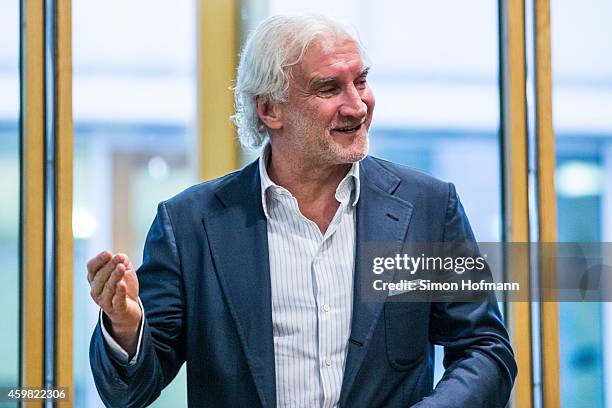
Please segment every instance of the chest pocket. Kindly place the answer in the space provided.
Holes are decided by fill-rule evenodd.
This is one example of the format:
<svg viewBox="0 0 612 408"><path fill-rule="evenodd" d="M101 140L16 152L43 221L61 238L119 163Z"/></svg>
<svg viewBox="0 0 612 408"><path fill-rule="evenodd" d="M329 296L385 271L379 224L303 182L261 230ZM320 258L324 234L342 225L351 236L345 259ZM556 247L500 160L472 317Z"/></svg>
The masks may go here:
<svg viewBox="0 0 612 408"><path fill-rule="evenodd" d="M424 358L427 352L427 347L429 343L428 337L429 315L430 304L426 302L387 302L384 307L386 346L387 356L390 364L394 369L402 371L408 370L412 368Z"/></svg>

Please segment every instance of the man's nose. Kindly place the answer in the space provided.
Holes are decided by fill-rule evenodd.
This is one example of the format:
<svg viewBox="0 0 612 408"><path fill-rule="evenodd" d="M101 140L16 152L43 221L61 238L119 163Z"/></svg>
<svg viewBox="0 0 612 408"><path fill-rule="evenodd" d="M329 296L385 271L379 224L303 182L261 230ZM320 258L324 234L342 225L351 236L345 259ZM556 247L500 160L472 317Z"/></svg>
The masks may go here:
<svg viewBox="0 0 612 408"><path fill-rule="evenodd" d="M348 90L345 93L343 102L340 108L339 112L342 116L346 116L359 118L363 118L367 113L368 109L366 103L363 101L361 93L353 85L346 89Z"/></svg>

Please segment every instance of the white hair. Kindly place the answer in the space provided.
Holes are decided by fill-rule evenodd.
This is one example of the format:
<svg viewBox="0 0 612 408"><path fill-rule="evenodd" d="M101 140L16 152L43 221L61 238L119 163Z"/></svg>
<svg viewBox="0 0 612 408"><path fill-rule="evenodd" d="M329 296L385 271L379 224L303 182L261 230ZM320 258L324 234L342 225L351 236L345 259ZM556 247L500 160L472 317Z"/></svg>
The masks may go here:
<svg viewBox="0 0 612 408"><path fill-rule="evenodd" d="M250 34L241 52L234 91L235 97L235 112L232 119L236 126L240 143L245 149L255 149L261 146L268 137L267 129L257 114L256 98L263 98L276 103L285 103L291 74L290 68L300 62L308 46L313 40L328 37L339 37L346 36L352 39L358 47L364 60L365 54L356 32L352 34L349 27L338 21L322 15L312 14L301 14L299 15L278 15L267 18Z"/></svg>

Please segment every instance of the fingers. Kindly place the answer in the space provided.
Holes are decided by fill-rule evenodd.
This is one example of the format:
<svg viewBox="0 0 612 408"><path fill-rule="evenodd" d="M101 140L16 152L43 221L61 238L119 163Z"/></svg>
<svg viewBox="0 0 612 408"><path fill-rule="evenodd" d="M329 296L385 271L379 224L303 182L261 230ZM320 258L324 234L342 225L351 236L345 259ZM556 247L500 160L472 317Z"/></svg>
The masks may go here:
<svg viewBox="0 0 612 408"><path fill-rule="evenodd" d="M101 252L93 258L87 263L88 281L91 283L96 273L101 267L112 259L112 254L107 250Z"/></svg>
<svg viewBox="0 0 612 408"><path fill-rule="evenodd" d="M116 287L118 282L120 282L124 275L126 269L124 264L118 264L112 272L110 276L103 286L103 289L99 299L98 305L109 314L113 311L113 304L112 306L113 298L116 293Z"/></svg>
<svg viewBox="0 0 612 408"><path fill-rule="evenodd" d="M123 265L127 269L132 266L128 258L125 254L116 254L96 271L93 272L93 278L90 282L91 288L91 296L98 304L98 300L104 289L106 284L117 265Z"/></svg>
<svg viewBox="0 0 612 408"><path fill-rule="evenodd" d="M119 281L116 286L115 296L113 296L112 301L112 305L114 313L123 313L127 311L127 289L125 281Z"/></svg>
<svg viewBox="0 0 612 408"><path fill-rule="evenodd" d="M111 274L117 265L114 260L111 260L105 264L95 273L94 278L92 282L90 282L91 288L91 296L96 300L100 297L105 285Z"/></svg>
<svg viewBox="0 0 612 408"><path fill-rule="evenodd" d="M116 259L125 266L125 270L127 271L129 270L133 270L133 267L131 262L126 254L122 253L119 253L115 255Z"/></svg>
<svg viewBox="0 0 612 408"><path fill-rule="evenodd" d="M113 256L113 260L114 260L118 263L122 263L126 265L126 267L128 263L130 263L127 255L123 253L118 253Z"/></svg>

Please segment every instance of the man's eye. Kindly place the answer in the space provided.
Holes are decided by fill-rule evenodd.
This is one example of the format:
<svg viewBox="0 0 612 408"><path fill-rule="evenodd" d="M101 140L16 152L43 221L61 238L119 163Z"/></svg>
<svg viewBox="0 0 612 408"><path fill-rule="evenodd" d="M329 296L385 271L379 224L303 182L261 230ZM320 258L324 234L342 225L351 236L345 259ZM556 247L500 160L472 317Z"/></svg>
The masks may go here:
<svg viewBox="0 0 612 408"><path fill-rule="evenodd" d="M319 90L319 93L328 94L333 93L337 90L336 89L335 87L324 87Z"/></svg>
<svg viewBox="0 0 612 408"><path fill-rule="evenodd" d="M355 86L358 88L365 88L367 85L367 80L364 78L357 81Z"/></svg>

